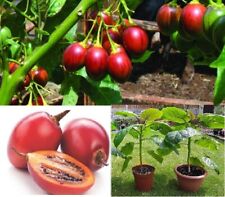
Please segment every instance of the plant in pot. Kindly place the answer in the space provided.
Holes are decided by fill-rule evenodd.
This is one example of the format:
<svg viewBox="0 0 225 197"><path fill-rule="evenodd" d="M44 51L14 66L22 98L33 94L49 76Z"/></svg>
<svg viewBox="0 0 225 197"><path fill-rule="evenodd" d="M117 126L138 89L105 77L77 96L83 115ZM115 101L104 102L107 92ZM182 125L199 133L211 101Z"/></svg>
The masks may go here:
<svg viewBox="0 0 225 197"><path fill-rule="evenodd" d="M179 155L179 149L184 142L187 146L187 152L186 163L181 165L176 166L174 170L176 174L179 186L182 190L190 192L194 192L198 191L208 173L205 169L205 166L215 170L215 172L219 174L219 169L213 160L209 157L209 151L213 151L217 150L217 146L219 142L211 137L204 134L204 128L217 129L224 128L225 119L224 116L213 114L204 114L194 115L191 111L186 111L182 109L174 107L168 107L161 110L163 114L162 119L167 122L171 129L171 131L166 134L163 140L157 140L159 147L156 151L155 154L161 157L165 156L170 153L174 151ZM207 150L208 152L204 153L202 157L197 156L193 156L195 151L192 147L193 143ZM196 155L200 155L197 152Z"/></svg>
<svg viewBox="0 0 225 197"><path fill-rule="evenodd" d="M118 111L113 114L117 116L117 121L115 120L112 124L112 130L116 130L115 135L113 141L114 146L112 149L112 155L119 156L125 160L122 167L122 173L128 166L128 164L131 160L135 156L133 151L135 146L137 145L139 154L138 157L139 162L136 166L132 167L132 172L134 176L135 188L139 191L147 192L151 190L153 185L155 168L153 166L146 164L143 160L143 140L151 140L154 136L159 134L158 131L154 130L154 125L161 124L157 122L161 119L162 113L159 109L150 108L143 111L139 114L127 111ZM129 135L133 137L124 145L120 145L124 138ZM122 129L118 129L118 120L120 121ZM156 159L152 153L154 151L147 151L151 155ZM158 162L161 160L157 158Z"/></svg>

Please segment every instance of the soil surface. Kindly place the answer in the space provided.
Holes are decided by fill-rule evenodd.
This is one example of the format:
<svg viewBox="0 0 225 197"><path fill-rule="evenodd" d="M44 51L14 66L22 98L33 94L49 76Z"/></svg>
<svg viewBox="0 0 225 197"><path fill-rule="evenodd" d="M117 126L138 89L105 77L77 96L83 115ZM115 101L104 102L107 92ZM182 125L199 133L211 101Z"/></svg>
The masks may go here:
<svg viewBox="0 0 225 197"><path fill-rule="evenodd" d="M181 174L191 176L200 176L204 174L205 172L203 169L196 166L190 166L190 172L188 172L188 166L186 165L184 166L180 166L177 168L177 172L178 170Z"/></svg>
<svg viewBox="0 0 225 197"><path fill-rule="evenodd" d="M120 85L122 96L131 94L136 95L145 95L181 99L190 99L202 101L213 101L213 90L216 77L215 70L209 70L207 66L195 67L191 66L187 63L187 59L181 54L171 54L165 61L161 55L156 55L150 58L149 61L144 64L138 65L134 65L134 67L130 81Z"/></svg>
<svg viewBox="0 0 225 197"><path fill-rule="evenodd" d="M153 168L149 166L140 166L140 167L133 169L133 172L136 174L142 175L146 175L151 174L151 173L153 170Z"/></svg>

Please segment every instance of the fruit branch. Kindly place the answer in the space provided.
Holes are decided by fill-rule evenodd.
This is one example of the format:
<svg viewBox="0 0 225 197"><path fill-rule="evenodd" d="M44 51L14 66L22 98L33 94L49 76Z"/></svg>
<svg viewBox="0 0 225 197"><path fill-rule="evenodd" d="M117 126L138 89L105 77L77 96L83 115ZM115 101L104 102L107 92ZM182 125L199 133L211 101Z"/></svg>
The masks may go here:
<svg viewBox="0 0 225 197"><path fill-rule="evenodd" d="M34 18L32 18L26 14L24 14L26 13L22 11L16 7L13 3L6 0L3 1L6 3L18 13L23 16L27 19L35 24L36 24Z"/></svg>
<svg viewBox="0 0 225 197"><path fill-rule="evenodd" d="M16 89L19 83L24 79L26 75L29 71L47 52L59 41L63 38L63 37L72 27L88 9L90 7L95 3L98 1L96 0L81 0L81 1L78 5L70 14L58 27L50 36L48 42L41 46L36 48L30 56L28 56L23 65L23 66L15 71L12 75L7 76L3 76L3 79L0 90L0 105L5 105L9 104L11 99L16 91Z"/></svg>

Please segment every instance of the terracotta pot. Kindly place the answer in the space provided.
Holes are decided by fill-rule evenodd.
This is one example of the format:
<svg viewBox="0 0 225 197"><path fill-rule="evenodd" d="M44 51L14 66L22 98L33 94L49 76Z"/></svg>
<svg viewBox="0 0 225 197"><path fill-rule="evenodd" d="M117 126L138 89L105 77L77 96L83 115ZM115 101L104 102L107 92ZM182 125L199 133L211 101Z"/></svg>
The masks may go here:
<svg viewBox="0 0 225 197"><path fill-rule="evenodd" d="M153 181L155 168L154 167L149 165L144 164L142 165L138 165L133 167L132 170L134 177L135 184L135 188L139 191L141 191L145 192L150 191L153 185ZM142 167L146 167L150 169L150 173L145 174L141 174L136 172L137 170L138 169Z"/></svg>
<svg viewBox="0 0 225 197"><path fill-rule="evenodd" d="M181 189L185 191L192 192L197 192L201 186L204 180L207 175L207 171L201 167L198 166L198 168L202 170L204 173L203 175L197 176L191 176L185 175L181 173L176 169L179 167L187 167L187 164L183 165L176 166L174 170L177 176L178 184Z"/></svg>

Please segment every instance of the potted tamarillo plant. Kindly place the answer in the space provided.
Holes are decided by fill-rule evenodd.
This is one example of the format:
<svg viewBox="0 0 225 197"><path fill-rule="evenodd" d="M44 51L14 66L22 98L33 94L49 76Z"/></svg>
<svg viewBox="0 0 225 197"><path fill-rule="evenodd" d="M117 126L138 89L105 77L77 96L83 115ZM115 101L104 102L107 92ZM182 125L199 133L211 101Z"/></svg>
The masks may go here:
<svg viewBox="0 0 225 197"><path fill-rule="evenodd" d="M204 128L215 129L220 129L224 128L225 120L224 116L220 115L212 114L204 114L194 115L191 111L186 111L182 109L174 107L168 107L161 110L163 114L162 119L166 121L170 126L172 130L166 134L163 140L158 144L159 146L155 153L160 156L164 156L170 152L175 151L179 156L179 149L186 140L187 152L186 163L176 166L174 170L177 177L179 187L183 190L190 192L194 192L198 191L202 184L208 173L205 168L205 166L215 170L215 172L219 174L219 168L212 159L208 155L209 151L213 151L217 150L218 142L214 139L203 132ZM197 145L206 149L208 153L203 153L203 156L200 158L194 155L194 151L197 151L192 148L193 142Z"/></svg>
<svg viewBox="0 0 225 197"><path fill-rule="evenodd" d="M115 112L115 115L121 118L122 116L123 128L118 130L118 124L114 121L112 130L117 130L118 132L115 135L113 142L115 147L112 150L112 154L115 156L119 156L125 160L122 167L122 173L127 167L129 162L131 161L134 148L137 144L139 153L138 157L140 163L132 167L132 172L134 177L135 187L138 191L142 191L146 192L151 190L153 186L155 169L151 164L146 164L143 160L143 140L150 140L154 136L155 136L157 131L153 129L156 124L161 124L157 121L161 119L162 113L160 110L154 108L150 108L143 111L139 114L127 111L119 111ZM134 141L130 141L121 147L120 145L124 138L129 135L133 137ZM156 158L152 151L148 151L148 155L149 154L158 161L161 162L163 161L158 158L160 157ZM128 121L126 126L126 121Z"/></svg>

